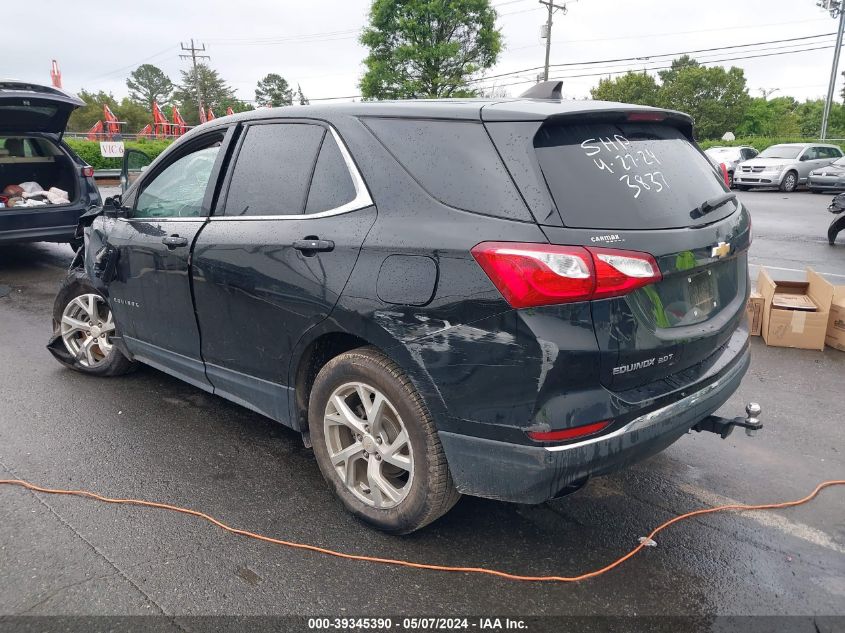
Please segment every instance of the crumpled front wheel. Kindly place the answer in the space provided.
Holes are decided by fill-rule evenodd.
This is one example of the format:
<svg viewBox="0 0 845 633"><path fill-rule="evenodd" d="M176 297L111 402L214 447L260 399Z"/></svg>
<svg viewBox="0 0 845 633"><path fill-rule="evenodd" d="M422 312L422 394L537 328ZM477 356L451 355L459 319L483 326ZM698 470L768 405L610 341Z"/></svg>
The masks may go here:
<svg viewBox="0 0 845 633"><path fill-rule="evenodd" d="M117 335L117 328L110 308L106 300L94 287L83 271L73 271L63 281L54 303L53 318L54 332L48 347L55 357L67 367L87 374L101 376L115 376L125 374L135 368L135 363L127 358L115 344L114 339Z"/></svg>

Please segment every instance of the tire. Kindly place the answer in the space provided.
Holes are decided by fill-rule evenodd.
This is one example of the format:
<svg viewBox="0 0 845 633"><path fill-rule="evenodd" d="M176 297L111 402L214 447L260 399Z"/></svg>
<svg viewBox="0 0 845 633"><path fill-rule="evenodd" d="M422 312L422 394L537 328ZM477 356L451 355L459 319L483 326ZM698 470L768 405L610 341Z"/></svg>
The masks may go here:
<svg viewBox="0 0 845 633"><path fill-rule="evenodd" d="M784 176L780 184L779 188L781 192L785 192L789 193L793 192L797 189L798 185L798 177L797 173L793 171L788 171Z"/></svg>
<svg viewBox="0 0 845 633"><path fill-rule="evenodd" d="M422 398L405 373L391 360L375 348L362 347L334 357L318 373L311 391L309 405L309 430L316 459L323 476L345 507L358 518L388 533L407 534L424 527L447 512L459 499L434 422ZM381 414L363 409L365 397L373 408L378 400Z"/></svg>
<svg viewBox="0 0 845 633"><path fill-rule="evenodd" d="M84 244L84 240L80 238L75 238L67 242L67 243L75 254Z"/></svg>
<svg viewBox="0 0 845 633"><path fill-rule="evenodd" d="M728 188L733 190L734 186L734 172L730 171L726 173L728 173Z"/></svg>
<svg viewBox="0 0 845 633"><path fill-rule="evenodd" d="M833 221L829 227L828 232L828 239L830 246L834 245L837 236L839 232L845 230L845 214Z"/></svg>
<svg viewBox="0 0 845 633"><path fill-rule="evenodd" d="M72 271L62 282L54 304L53 314L54 340L51 344L59 350L53 354L63 365L85 374L106 377L123 375L133 370L137 365L126 357L112 340L117 333L108 303L94 287L83 271ZM91 329L86 326L93 322Z"/></svg>

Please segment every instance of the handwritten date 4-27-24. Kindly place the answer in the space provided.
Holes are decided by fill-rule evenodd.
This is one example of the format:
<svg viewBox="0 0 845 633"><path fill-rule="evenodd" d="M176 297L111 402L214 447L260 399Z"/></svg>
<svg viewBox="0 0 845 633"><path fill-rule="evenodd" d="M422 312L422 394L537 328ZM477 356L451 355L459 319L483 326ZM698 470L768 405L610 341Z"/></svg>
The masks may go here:
<svg viewBox="0 0 845 633"><path fill-rule="evenodd" d="M619 171L618 181L624 183L631 191L634 198L638 198L643 191L658 193L670 187L661 171L652 168L661 165L661 161L649 148L634 150L630 141L622 135L615 135L611 137L603 137L586 139L580 144L586 156L590 158L598 169L616 175ZM642 171L651 168L650 172Z"/></svg>

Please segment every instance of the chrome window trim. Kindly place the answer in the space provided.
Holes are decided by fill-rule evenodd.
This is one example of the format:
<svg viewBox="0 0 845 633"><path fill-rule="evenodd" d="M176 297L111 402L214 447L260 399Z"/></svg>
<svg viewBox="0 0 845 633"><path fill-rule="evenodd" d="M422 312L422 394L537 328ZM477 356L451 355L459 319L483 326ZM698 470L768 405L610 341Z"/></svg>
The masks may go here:
<svg viewBox="0 0 845 633"><path fill-rule="evenodd" d="M307 214L269 215L216 216L211 214L208 219L212 221L257 220L299 220L323 218L343 214L372 206L373 202L367 187L345 144L333 126L327 124L328 129L331 133L340 151L348 172L352 180L356 195L353 200L338 207L320 212ZM278 123L284 124L283 120Z"/></svg>
<svg viewBox="0 0 845 633"><path fill-rule="evenodd" d="M630 432L644 429L670 418L698 403L703 399L721 390L743 369L744 363L740 361L724 375L700 390L670 404L636 418L623 427L609 434L588 439L575 443L557 446L545 447L548 452L559 452L582 447L606 441L621 436Z"/></svg>

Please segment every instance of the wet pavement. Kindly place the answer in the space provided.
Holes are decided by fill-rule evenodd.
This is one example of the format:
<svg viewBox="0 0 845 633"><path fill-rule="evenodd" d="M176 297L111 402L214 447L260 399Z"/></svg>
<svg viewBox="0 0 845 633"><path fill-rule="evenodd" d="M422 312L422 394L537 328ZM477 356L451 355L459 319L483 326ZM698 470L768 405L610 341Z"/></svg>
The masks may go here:
<svg viewBox="0 0 845 633"><path fill-rule="evenodd" d="M774 502L802 497L823 479L845 478L845 427L842 414L845 353L768 348L755 338L752 367L742 386L720 413L739 416L748 400L761 402L766 429L752 439L737 431L725 441L712 434L688 434L663 453L624 472L592 481L576 495L537 506L521 506L465 497L446 517L411 537L389 537L373 531L346 514L330 494L311 455L296 434L260 416L146 367L121 379L88 378L60 367L45 350L54 293L72 254L66 245L32 244L0 248L0 478L22 478L48 487L89 489L108 496L145 498L200 509L236 527L349 552L441 564L491 567L523 574L578 574L607 564L637 544L637 538L676 514L723 502ZM845 489L830 489L809 505L775 512L701 517L670 528L636 558L599 578L571 585L522 583L481 576L392 568L278 547L230 535L192 517L0 487L0 614L229 615L244 614L357 615L693 615L845 615ZM834 248L825 243L827 195L762 193L740 194L755 213L751 264L774 266L787 277L810 264L836 283L845 283L845 242ZM173 621L178 628L191 630L191 621Z"/></svg>

